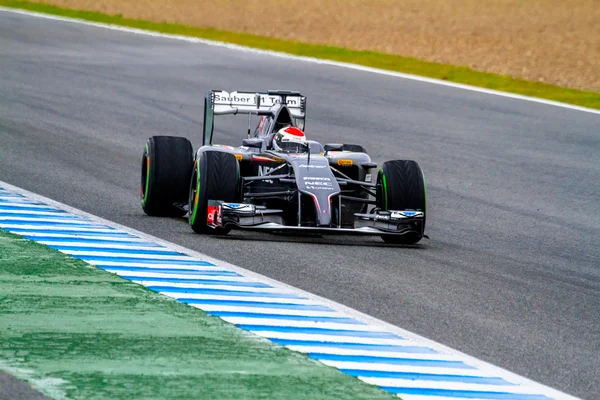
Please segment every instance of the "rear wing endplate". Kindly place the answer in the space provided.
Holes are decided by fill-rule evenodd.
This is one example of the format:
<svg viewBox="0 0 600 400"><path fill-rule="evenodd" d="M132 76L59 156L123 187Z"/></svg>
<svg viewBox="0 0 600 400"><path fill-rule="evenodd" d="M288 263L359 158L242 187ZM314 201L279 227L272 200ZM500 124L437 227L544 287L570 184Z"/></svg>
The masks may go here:
<svg viewBox="0 0 600 400"><path fill-rule="evenodd" d="M203 145L211 145L214 128L214 115L235 115L240 114L273 115L271 110L274 106L281 105L285 105L295 120L296 124L303 127L306 113L306 97L297 91L281 90L271 90L264 92L248 92L240 91L228 92L220 90L213 90L205 94L204 115L203 140Z"/></svg>

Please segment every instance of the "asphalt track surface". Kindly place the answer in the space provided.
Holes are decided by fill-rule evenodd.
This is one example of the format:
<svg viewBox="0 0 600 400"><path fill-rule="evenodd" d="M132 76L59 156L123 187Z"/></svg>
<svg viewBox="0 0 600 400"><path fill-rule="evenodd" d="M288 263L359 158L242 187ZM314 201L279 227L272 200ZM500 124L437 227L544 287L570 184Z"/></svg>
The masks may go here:
<svg viewBox="0 0 600 400"><path fill-rule="evenodd" d="M216 47L0 12L0 179L56 200L318 294L563 391L589 399L598 399L600 390L600 116L572 110L347 69ZM307 136L323 142L363 143L376 163L391 159L415 159L425 171L428 188L428 233L431 238L414 247L385 246L378 237L297 238L237 232L225 238L195 236L183 220L145 217L138 202L140 159L145 140L151 135L181 135L190 138L196 148L200 143L203 93L211 88L229 90L301 89L308 97ZM216 121L216 136L222 144L238 145L245 134L245 117L224 117Z"/></svg>
<svg viewBox="0 0 600 400"><path fill-rule="evenodd" d="M51 400L51 398L44 395L39 392L26 383L3 371L0 371L0 400Z"/></svg>

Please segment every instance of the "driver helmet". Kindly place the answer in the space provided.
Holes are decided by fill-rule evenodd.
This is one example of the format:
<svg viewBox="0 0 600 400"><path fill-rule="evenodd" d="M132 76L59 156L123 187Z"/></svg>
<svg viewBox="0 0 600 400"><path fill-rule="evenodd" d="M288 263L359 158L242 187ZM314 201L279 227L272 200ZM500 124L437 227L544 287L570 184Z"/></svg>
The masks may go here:
<svg viewBox="0 0 600 400"><path fill-rule="evenodd" d="M297 128L292 126L288 126L279 130L276 134L273 140L273 148L277 151L285 152L290 153L301 153L306 151L306 144L307 144L305 135L303 131Z"/></svg>

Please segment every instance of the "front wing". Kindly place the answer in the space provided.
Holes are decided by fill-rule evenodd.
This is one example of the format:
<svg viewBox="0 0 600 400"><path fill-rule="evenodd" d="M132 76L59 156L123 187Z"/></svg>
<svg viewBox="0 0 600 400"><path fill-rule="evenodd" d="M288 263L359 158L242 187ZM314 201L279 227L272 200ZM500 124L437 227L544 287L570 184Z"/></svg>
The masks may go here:
<svg viewBox="0 0 600 400"><path fill-rule="evenodd" d="M284 210L270 209L252 204L238 203L229 203L211 200L208 205L207 224L213 228L222 227L229 227L235 229L255 230L271 232L284 231L293 231L309 233L328 234L373 235L383 236L388 235L396 236L410 234L417 234L422 235L422 228L425 216L423 212L408 210L393 210L367 214L357 213L354 220L354 228L343 228L339 226L299 226L285 225L282 216Z"/></svg>

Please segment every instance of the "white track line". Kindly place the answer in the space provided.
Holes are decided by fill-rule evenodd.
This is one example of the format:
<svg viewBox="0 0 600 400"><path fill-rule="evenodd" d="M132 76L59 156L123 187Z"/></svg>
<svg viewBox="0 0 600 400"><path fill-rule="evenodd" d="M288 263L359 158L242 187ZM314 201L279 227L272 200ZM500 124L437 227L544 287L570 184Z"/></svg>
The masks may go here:
<svg viewBox="0 0 600 400"><path fill-rule="evenodd" d="M234 44L203 39L187 36L167 34L120 26L87 21L79 19L58 16L4 7L0 7L1 11L25 15L52 20L70 22L90 26L148 36L158 37L202 44L236 50L312 63L328 65L372 73L421 82L503 97L553 106L600 115L600 110L593 109L544 99L481 88L464 84L454 83L441 80L369 67L353 64L309 57L297 56L280 52L257 49Z"/></svg>
<svg viewBox="0 0 600 400"><path fill-rule="evenodd" d="M210 280L235 282L236 281L245 282L249 281L245 277L237 276L202 276L191 274L176 273L178 274L146 272L111 270L109 266L106 270L121 276L128 276L130 280L139 281L144 281L144 278L156 278L177 279ZM157 284L168 283L166 282L154 282ZM208 267L213 269L216 267Z"/></svg>
<svg viewBox="0 0 600 400"><path fill-rule="evenodd" d="M313 300L297 298L284 298L260 297L260 292L255 296L236 296L234 292L230 294L217 295L211 294L188 293L164 291L160 290L159 293L173 298L180 299L209 300L234 301L245 302L257 302L275 304L315 305L319 304Z"/></svg>
<svg viewBox="0 0 600 400"><path fill-rule="evenodd" d="M98 266L111 271L117 271L116 269L111 270L111 267L142 268L147 269L147 272L151 272L154 269L169 269L190 270L190 272L210 271L219 270L217 271L225 270L225 268L210 264L208 265L196 265L181 263L180 264L176 261L160 263L154 263L150 264L142 262L122 260L116 261L94 260L89 260L88 263ZM136 274L139 272L129 271L122 271L131 274Z"/></svg>
<svg viewBox="0 0 600 400"><path fill-rule="evenodd" d="M76 233L72 234L62 233L45 233L39 232L21 231L17 233L22 236L26 236L35 238L38 237L43 237L61 239L70 239L74 240L81 239L97 240L108 241L117 243L122 242L129 242L150 243L140 238L130 237L125 236L123 237L114 236L92 235L88 235ZM61 243L71 243L69 242L58 242Z"/></svg>
<svg viewBox="0 0 600 400"><path fill-rule="evenodd" d="M45 205L39 204L31 204L21 200L18 202L0 202L0 212L8 212L8 210L16 208L24 208L34 210L56 210L55 208L51 208Z"/></svg>
<svg viewBox="0 0 600 400"><path fill-rule="evenodd" d="M0 225L4 221L12 221L35 222L46 222L58 227L59 226L61 227L65 225L69 226L80 225L86 225L90 227L100 227L90 223L90 221L77 218L58 217L50 218L19 217L13 216L6 216L0 215Z"/></svg>
<svg viewBox="0 0 600 400"><path fill-rule="evenodd" d="M490 400L488 396L488 398L469 398L467 399L464 397L431 396L425 395L416 395L403 394L397 396L403 400Z"/></svg>
<svg viewBox="0 0 600 400"><path fill-rule="evenodd" d="M190 304L191 306L205 310L207 312L238 312L259 314L268 315L277 314L281 315L296 316L328 317L337 317L342 318L347 317L346 315L339 313L333 310L331 311L304 310L290 309L269 308L266 304L262 307L253 307L235 306L216 304L208 304L204 305L194 304Z"/></svg>
<svg viewBox="0 0 600 400"><path fill-rule="evenodd" d="M232 276L221 277L209 276L200 276L196 274L187 274L182 272L174 273L158 272L136 271L130 271L112 270L109 266L105 269L107 270L123 276L128 276L132 280L148 280L144 278L160 278L171 279L194 280L213 280L242 281L246 282L247 280L245 277L232 275ZM203 268L210 268L214 269L218 267L200 267Z"/></svg>
<svg viewBox="0 0 600 400"><path fill-rule="evenodd" d="M354 336L341 336L321 334L301 333L264 331L256 330L252 330L253 333L269 339L301 340L317 342L332 343L366 344L381 345L406 345L406 340L400 339L388 339Z"/></svg>
<svg viewBox="0 0 600 400"><path fill-rule="evenodd" d="M371 371L403 372L408 373L418 373L438 375L454 375L463 376L486 377L493 377L480 370L468 369L432 367L424 367L405 365L397 365L387 364L351 362L340 362L327 360L323 360L322 363L340 369L349 369Z"/></svg>
<svg viewBox="0 0 600 400"><path fill-rule="evenodd" d="M382 331L398 335L400 338L374 337L372 332L344 332L333 330L326 333L308 328L294 328L285 329L260 325L243 325L259 336L275 339L305 341L303 344L318 348L317 352L325 353L326 349L336 347L333 343L370 344L401 346L417 346L428 347L441 354L422 354L404 353L402 358L424 360L428 356L438 360L444 357L452 357L457 361L476 368L489 375L502 378L510 383L523 386L522 390L535 392L553 398L563 400L572 400L576 398L462 353L443 345L374 318L342 305L236 266L132 229L92 215L0 181L0 186L17 193L23 194L36 201L40 201L78 216L89 219L95 223L114 228L151 242L162 245L173 251L214 264L213 268L218 267L267 284L274 287L288 290L306 299L289 298L285 299L264 297L257 300L263 303L262 308L275 310L279 300L293 305L289 308L300 307L304 304L310 307L330 307L337 313L377 327ZM401 380L382 378L367 378L376 379L378 384L405 385ZM255 299L255 296L238 296L236 300L237 304L227 304L238 306ZM207 295L206 303L220 299L233 300L235 296ZM172 297L183 298L199 294L179 293L164 293ZM172 265L177 263L165 262L171 268L179 268ZM284 311L279 309L273 312L280 314ZM206 304L210 306L223 306L218 304ZM205 305L195 304L200 309ZM307 329L311 332L302 332L301 329ZM301 315L309 315L303 310ZM397 353L391 357L399 358ZM335 353L328 353L335 358ZM385 364L395 363L391 360ZM124 255L117 253L119 258ZM408 384L415 381L407 380ZM382 358L379 363L386 360Z"/></svg>
<svg viewBox="0 0 600 400"><path fill-rule="evenodd" d="M420 353L406 352L366 350L355 350L335 347L317 346L305 346L285 345L289 349L303 353L315 353L332 355L362 356L383 358L376 365L388 365L393 366L397 365L390 362L386 364L385 359L393 359L404 358L421 360L440 361L452 361L461 362L462 360L456 356L441 353L435 354ZM330 365L334 363L343 363L347 361L324 360L320 362ZM409 346L413 344L408 340L401 342L400 346ZM489 375L489 373L480 369L473 369L473 371L478 371ZM374 365L377 363L368 363Z"/></svg>
<svg viewBox="0 0 600 400"><path fill-rule="evenodd" d="M183 255L165 255L143 254L131 254L115 252L103 251L74 250L73 250L58 250L64 253L77 257L110 257L121 258L125 259L130 258L140 259L174 261L187 261L192 260L189 256Z"/></svg>
<svg viewBox="0 0 600 400"><path fill-rule="evenodd" d="M425 388L451 390L460 390L477 391L497 393L532 394L539 394L539 392L534 391L529 387L513 385L508 385L502 386L482 384L476 384L452 382L446 382L419 380L414 380L386 378L359 377L362 381L379 386L402 388Z"/></svg>
<svg viewBox="0 0 600 400"><path fill-rule="evenodd" d="M10 218L12 214L26 215L30 214L35 215L58 216L66 215L58 210L48 209L44 210L36 209L25 210L11 209L0 209L0 215Z"/></svg>
<svg viewBox="0 0 600 400"><path fill-rule="evenodd" d="M132 250L153 251L158 252L163 251L167 251L167 249L163 247L155 246L133 245L127 244L111 243L107 244L88 242L72 242L45 240L35 240L41 243L53 247L53 246L60 247L79 247L89 249L123 249Z"/></svg>
<svg viewBox="0 0 600 400"><path fill-rule="evenodd" d="M97 227L79 226L69 226L45 225L13 224L0 221L0 227L7 230L16 229L41 230L56 231L78 231L92 233L98 233L113 234L117 236L124 237L128 236L115 232L115 229L110 229L101 226Z"/></svg>
<svg viewBox="0 0 600 400"><path fill-rule="evenodd" d="M245 286L235 286L223 284L209 284L187 283L174 283L166 282L146 281L142 279L137 279L127 278L134 282L146 286L154 286L178 288L201 289L226 290L232 291L249 292L257 293L257 297L261 293L275 293L284 294L280 288L261 288ZM184 298L188 293L180 294Z"/></svg>
<svg viewBox="0 0 600 400"><path fill-rule="evenodd" d="M380 331L380 328L370 325L366 325L337 322L325 322L289 320L262 318L238 317L231 317L223 316L222 319L233 324L260 325L278 327L282 327L286 326L291 327L312 328L333 329L348 330L363 331L367 332L372 331Z"/></svg>

